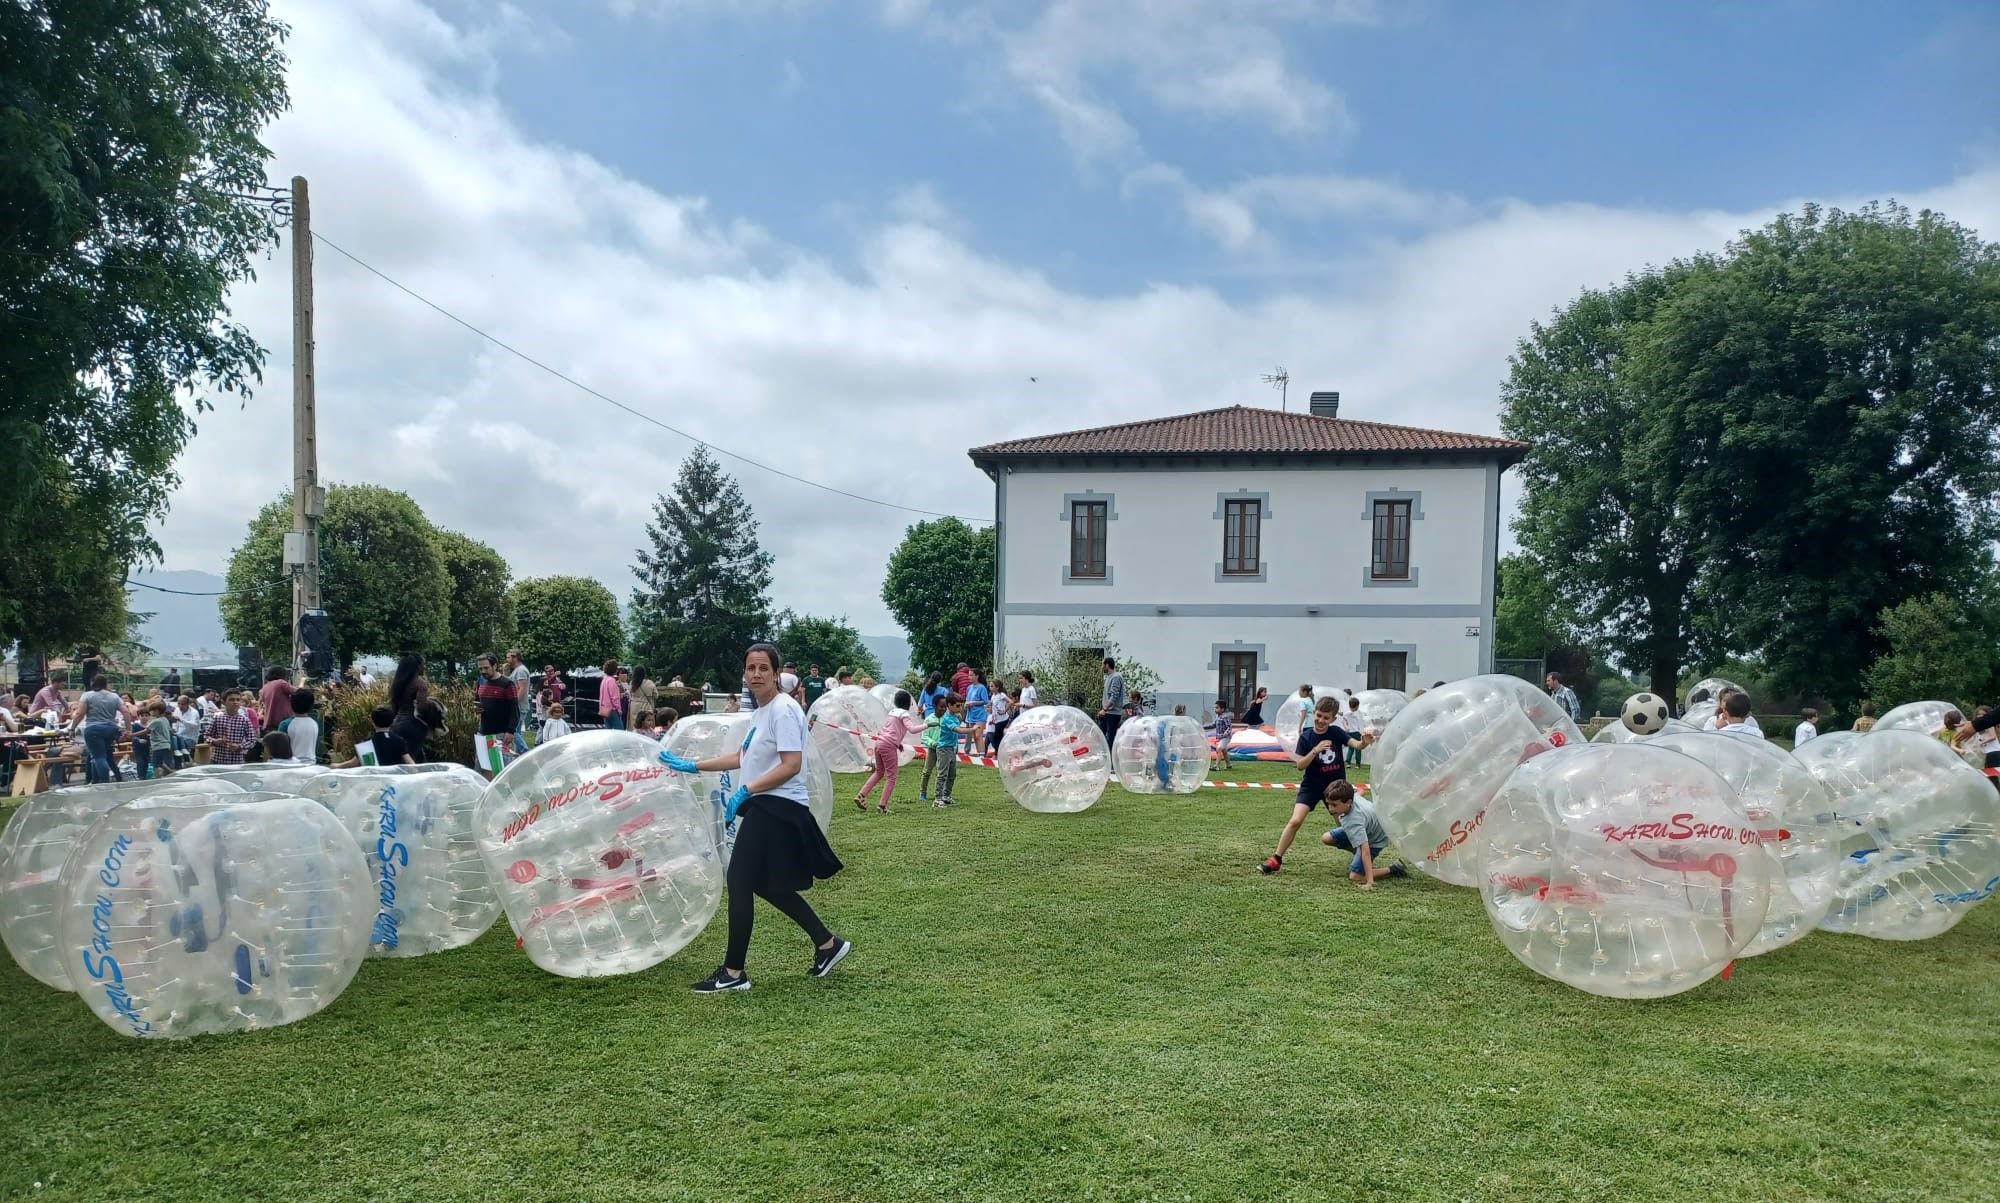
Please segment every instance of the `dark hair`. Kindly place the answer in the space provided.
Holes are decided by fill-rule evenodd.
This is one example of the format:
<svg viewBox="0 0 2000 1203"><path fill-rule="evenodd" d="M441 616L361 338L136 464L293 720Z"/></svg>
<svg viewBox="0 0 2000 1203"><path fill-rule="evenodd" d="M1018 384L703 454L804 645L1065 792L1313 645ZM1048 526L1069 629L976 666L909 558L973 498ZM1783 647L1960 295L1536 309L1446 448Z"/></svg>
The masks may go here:
<svg viewBox="0 0 2000 1203"><path fill-rule="evenodd" d="M607 675L615 675L618 670L618 661L614 658L610 658L602 663L602 671Z"/></svg>
<svg viewBox="0 0 2000 1203"><path fill-rule="evenodd" d="M1025 682L1032 684L1035 679L1032 671L1024 669L1019 672L1020 678Z"/></svg>
<svg viewBox="0 0 2000 1203"><path fill-rule="evenodd" d="M1729 694L1724 706L1724 710L1730 718L1741 719L1748 717L1751 711L1750 699L1746 693L1740 691Z"/></svg>
<svg viewBox="0 0 2000 1203"><path fill-rule="evenodd" d="M927 676L923 687L926 692L938 685L942 682L942 673L938 671L932 671Z"/></svg>
<svg viewBox="0 0 2000 1203"><path fill-rule="evenodd" d="M1327 803L1351 802L1355 795L1354 787L1347 781L1343 779L1338 779L1328 784L1322 796Z"/></svg>
<svg viewBox="0 0 2000 1203"><path fill-rule="evenodd" d="M395 716L394 710L386 705L377 705L371 712L371 721L378 728L387 728L393 723Z"/></svg>
<svg viewBox="0 0 2000 1203"><path fill-rule="evenodd" d="M648 680L648 669L643 666L634 666L632 670L632 685L634 689Z"/></svg>
<svg viewBox="0 0 2000 1203"><path fill-rule="evenodd" d="M89 686L92 691L104 691L108 689L108 679L106 675L100 673L92 677Z"/></svg>
<svg viewBox="0 0 2000 1203"><path fill-rule="evenodd" d="M423 679L426 667L424 658L420 653L408 652L401 656L390 685L389 701L396 713L413 712L418 700L418 684Z"/></svg>
<svg viewBox="0 0 2000 1203"><path fill-rule="evenodd" d="M313 690L309 688L302 688L295 691L292 697L292 707L295 713L302 714L311 712L316 706L316 696Z"/></svg>
<svg viewBox="0 0 2000 1203"><path fill-rule="evenodd" d="M490 665L498 668L499 662L496 657L491 653L481 653L476 659L476 663L480 665Z"/></svg>
<svg viewBox="0 0 2000 1203"><path fill-rule="evenodd" d="M1105 656L1103 663L1105 668L1110 669L1115 669L1116 665L1115 660L1109 656Z"/></svg>
<svg viewBox="0 0 2000 1203"><path fill-rule="evenodd" d="M441 731L446 729L446 713L443 704L437 699L426 696L416 707L416 715L431 731Z"/></svg>
<svg viewBox="0 0 2000 1203"><path fill-rule="evenodd" d="M1552 680L1560 686L1563 682L1563 677L1559 672L1553 671L1549 671L1546 675L1548 680Z"/></svg>
<svg viewBox="0 0 2000 1203"><path fill-rule="evenodd" d="M291 759L292 748L289 733L285 731L273 730L262 736L261 741L263 752L266 759Z"/></svg>
<svg viewBox="0 0 2000 1203"><path fill-rule="evenodd" d="M781 658L779 650L775 644L768 642L753 643L746 651L745 656L746 667L749 657L762 653L767 659L772 672L780 672Z"/></svg>
<svg viewBox="0 0 2000 1203"><path fill-rule="evenodd" d="M287 669L279 665L272 665L267 667L264 676L266 682L273 681L285 678L289 675Z"/></svg>
<svg viewBox="0 0 2000 1203"><path fill-rule="evenodd" d="M651 725L647 720L651 720L656 716L653 710L645 710L638 713L635 717L635 726L641 727Z"/></svg>
<svg viewBox="0 0 2000 1203"><path fill-rule="evenodd" d="M1872 702L1862 702L1860 705L1860 713L1864 716L1873 716L1874 712L1874 706Z"/></svg>
<svg viewBox="0 0 2000 1203"><path fill-rule="evenodd" d="M986 671L982 668L974 667L972 670L974 680L981 684L988 684L988 679Z"/></svg>
<svg viewBox="0 0 2000 1203"><path fill-rule="evenodd" d="M894 696L895 705L901 709L908 709L912 704L913 700L907 691L899 689Z"/></svg>
<svg viewBox="0 0 2000 1203"><path fill-rule="evenodd" d="M671 707L662 707L655 714L655 722L657 726L664 728L673 726L680 716L677 710Z"/></svg>
<svg viewBox="0 0 2000 1203"><path fill-rule="evenodd" d="M1817 709L1813 707L1803 707L1801 711L1801 717L1808 721L1816 721L1819 716Z"/></svg>
<svg viewBox="0 0 2000 1203"><path fill-rule="evenodd" d="M1338 700L1332 694L1318 700L1314 707L1314 713L1327 713L1338 714L1340 709Z"/></svg>

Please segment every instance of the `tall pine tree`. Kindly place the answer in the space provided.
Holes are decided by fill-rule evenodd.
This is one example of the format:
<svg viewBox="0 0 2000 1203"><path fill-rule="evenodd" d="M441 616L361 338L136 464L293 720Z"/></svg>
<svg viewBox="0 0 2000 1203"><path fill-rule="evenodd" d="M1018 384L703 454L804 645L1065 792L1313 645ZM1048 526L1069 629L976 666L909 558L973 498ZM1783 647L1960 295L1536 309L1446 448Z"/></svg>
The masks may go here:
<svg viewBox="0 0 2000 1203"><path fill-rule="evenodd" d="M632 596L634 658L663 680L678 672L691 682L705 680L733 686L740 676L744 648L770 632L771 618L768 596L773 558L759 547L756 518L737 485L705 447L698 447L682 464L671 495L661 494L654 504L654 520L646 527L651 548L640 548L634 571L641 584Z"/></svg>

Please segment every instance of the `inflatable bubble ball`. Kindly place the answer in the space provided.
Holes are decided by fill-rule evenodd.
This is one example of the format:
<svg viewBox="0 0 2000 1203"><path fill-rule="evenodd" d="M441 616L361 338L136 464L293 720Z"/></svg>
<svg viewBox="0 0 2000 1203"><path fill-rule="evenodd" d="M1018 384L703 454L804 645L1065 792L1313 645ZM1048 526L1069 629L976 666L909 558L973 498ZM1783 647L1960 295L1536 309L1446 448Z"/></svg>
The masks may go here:
<svg viewBox="0 0 2000 1203"><path fill-rule="evenodd" d="M829 690L813 703L807 713L816 746L820 749L830 771L846 774L871 772L874 768L873 737L887 721L888 708L866 690L856 686L844 686Z"/></svg>
<svg viewBox="0 0 2000 1203"><path fill-rule="evenodd" d="M139 798L208 794L234 794L244 792L231 782L184 780L179 775L163 780L77 786L29 796L15 811L0 834L0 937L18 965L33 978L57 990L72 990L68 967L61 950L62 871L78 840L98 818L115 807Z"/></svg>
<svg viewBox="0 0 2000 1203"><path fill-rule="evenodd" d="M327 766L310 763L271 762L256 764L194 766L177 772L174 777L229 781L246 791L280 793L304 796L306 784L331 771Z"/></svg>
<svg viewBox="0 0 2000 1203"><path fill-rule="evenodd" d="M317 803L292 795L218 792L141 798L101 816L75 846L64 880L63 951L77 992L100 1018L123 1036L177 1038L276 1026L300 1021L334 1002L364 960L376 894L361 851L333 814Z"/></svg>
<svg viewBox="0 0 2000 1203"><path fill-rule="evenodd" d="M1671 719L1668 703L1657 695L1643 691L1628 698L1621 710L1621 724L1635 734L1643 736L1658 734Z"/></svg>
<svg viewBox="0 0 2000 1203"><path fill-rule="evenodd" d="M1553 749L1584 742L1581 733L1555 700L1527 682L1511 676L1487 675L1450 682L1409 703L1389 724L1375 752L1371 794L1379 817L1403 856L1428 874L1455 885L1474 886L1479 882L1478 865L1470 847L1490 801L1518 763Z"/></svg>
<svg viewBox="0 0 2000 1203"><path fill-rule="evenodd" d="M1908 730L1937 739L1948 747L1953 746L1943 738L1947 730L1944 720L1947 714L1958 713L1962 719L1970 717L1953 704L1940 701L1918 701L1894 707L1880 717L1869 733ZM1953 748L1959 756L1975 768L1984 768L1984 755L1981 749L1969 743L1964 748Z"/></svg>
<svg viewBox="0 0 2000 1203"><path fill-rule="evenodd" d="M749 731L750 713L697 715L680 720L668 732L663 741L666 750L697 762L722 756L740 749ZM722 863L726 867L734 839L734 825L725 822L724 816L727 800L734 790L740 773L732 769L694 774L688 777L690 787L704 807Z"/></svg>
<svg viewBox="0 0 2000 1203"><path fill-rule="evenodd" d="M1388 689L1371 689L1352 696L1359 702L1360 724L1360 734L1379 736L1410 702L1409 695L1400 690Z"/></svg>
<svg viewBox="0 0 2000 1203"><path fill-rule="evenodd" d="M1294 694L1279 705L1272 718L1273 732L1284 749L1289 752L1295 749L1302 730L1311 723L1314 703Z"/></svg>
<svg viewBox="0 0 2000 1203"><path fill-rule="evenodd" d="M1693 733L1696 729L1680 719L1669 718L1658 731L1645 735L1635 733L1621 720L1608 722L1589 738L1589 742L1595 744L1622 744L1640 741L1649 741L1658 735L1670 733Z"/></svg>
<svg viewBox="0 0 2000 1203"><path fill-rule="evenodd" d="M475 770L454 763L365 767L329 772L306 783L302 793L330 809L361 847L375 891L375 912L370 928L368 955L380 957L411 957L453 949L472 942L490 928L500 913L500 898L479 849L475 826L478 805L487 783Z"/></svg>
<svg viewBox="0 0 2000 1203"><path fill-rule="evenodd" d="M1726 782L1705 764L1649 742L1617 746L1583 745L1530 759L1514 771L1488 807L1479 843L1483 900L1492 926L1512 953L1535 972L1594 994L1617 998L1652 998L1683 992L1718 974L1758 936L1780 877L1775 855Z"/></svg>
<svg viewBox="0 0 2000 1203"><path fill-rule="evenodd" d="M1128 719L1120 726L1111 752L1116 781L1129 792L1141 794L1190 794L1198 791L1209 772L1211 749L1206 735L1197 721L1189 716L1143 717Z"/></svg>
<svg viewBox="0 0 2000 1203"><path fill-rule="evenodd" d="M1698 705L1704 703L1710 704L1712 714L1714 706L1719 705L1721 695L1724 690L1741 691L1741 687L1726 679L1718 677L1709 677L1700 680L1690 687L1684 700L1684 717Z"/></svg>
<svg viewBox="0 0 2000 1203"><path fill-rule="evenodd" d="M1717 733L1687 733L1658 736L1647 743L1692 757L1713 770L1734 789L1746 813L1778 858L1780 877L1774 881L1765 922L1741 955L1754 956L1785 946L1817 928L1832 905L1841 867L1842 826L1832 811L1831 798L1817 780L1795 757L1771 742Z"/></svg>
<svg viewBox="0 0 2000 1203"><path fill-rule="evenodd" d="M1687 708L1681 720L1697 731L1706 730L1706 725L1718 713L1718 706L1713 700L1694 703Z"/></svg>
<svg viewBox="0 0 2000 1203"><path fill-rule="evenodd" d="M1071 813L1087 809L1099 799L1110 779L1110 753L1101 730L1090 716L1069 706L1040 706L1024 713L1010 725L999 748L999 768L1004 788L1023 808L1040 813Z"/></svg>
<svg viewBox="0 0 2000 1203"><path fill-rule="evenodd" d="M868 692L883 705L885 711L895 709L895 695L900 691L901 687L891 683L883 683L873 686Z"/></svg>
<svg viewBox="0 0 2000 1203"><path fill-rule="evenodd" d="M630 731L584 731L534 748L496 776L480 800L475 822L478 844L518 943L538 967L565 977L627 974L648 968L672 956L701 933L718 907L724 874L715 845L712 809L685 778L658 762L659 743Z"/></svg>
<svg viewBox="0 0 2000 1203"><path fill-rule="evenodd" d="M1832 908L1820 925L1823 929L1887 939L1914 940L1937 936L1955 925L1974 905L2000 890L2000 797L1989 780L1936 739L1905 730L1838 739L1831 735L1809 741L1796 751L1797 759L1826 787L1842 831L1840 875Z"/></svg>

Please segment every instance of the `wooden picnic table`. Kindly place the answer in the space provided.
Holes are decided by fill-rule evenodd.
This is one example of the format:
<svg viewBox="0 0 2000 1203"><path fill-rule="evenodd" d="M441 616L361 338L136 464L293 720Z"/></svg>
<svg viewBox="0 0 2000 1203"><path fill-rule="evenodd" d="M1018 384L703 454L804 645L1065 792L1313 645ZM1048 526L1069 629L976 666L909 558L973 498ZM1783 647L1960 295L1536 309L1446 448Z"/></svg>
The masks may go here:
<svg viewBox="0 0 2000 1203"><path fill-rule="evenodd" d="M65 752L61 750L49 751L46 745L53 741L65 741L72 737L60 733L44 732L40 733L16 733L6 737L18 740L23 734L32 737L39 735L45 745L40 755L27 755L15 762L13 781L8 794L13 797L22 797L41 792L48 787L48 771L51 766L60 765L82 767L85 759L82 751ZM132 754L132 744L129 738L118 743L113 750L114 758Z"/></svg>

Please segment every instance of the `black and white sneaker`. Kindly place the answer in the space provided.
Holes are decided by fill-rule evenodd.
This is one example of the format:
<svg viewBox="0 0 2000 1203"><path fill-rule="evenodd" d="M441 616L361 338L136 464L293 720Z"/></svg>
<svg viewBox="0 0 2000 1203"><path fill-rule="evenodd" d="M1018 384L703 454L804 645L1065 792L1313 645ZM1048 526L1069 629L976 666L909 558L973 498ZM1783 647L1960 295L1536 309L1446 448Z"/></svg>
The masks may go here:
<svg viewBox="0 0 2000 1203"><path fill-rule="evenodd" d="M830 948L816 949L813 963L809 973L812 977L825 977L852 951L852 943L844 938L836 937L836 943Z"/></svg>
<svg viewBox="0 0 2000 1203"><path fill-rule="evenodd" d="M741 990L746 991L751 988L751 982L746 973L731 975L725 967L720 967L709 977L693 985L694 992L701 994L711 994Z"/></svg>

